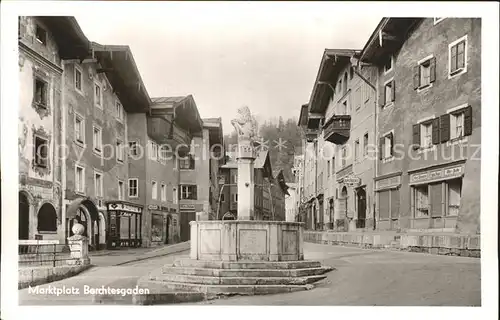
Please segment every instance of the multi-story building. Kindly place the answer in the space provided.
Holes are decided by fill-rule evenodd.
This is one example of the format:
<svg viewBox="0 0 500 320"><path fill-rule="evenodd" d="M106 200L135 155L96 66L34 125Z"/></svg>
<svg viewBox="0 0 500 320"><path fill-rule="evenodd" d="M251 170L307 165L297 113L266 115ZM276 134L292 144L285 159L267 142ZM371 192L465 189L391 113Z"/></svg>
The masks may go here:
<svg viewBox="0 0 500 320"><path fill-rule="evenodd" d="M433 230L469 233L479 233L480 221L480 189L481 95L481 18L435 18L417 19L387 18L382 20L368 41L360 58L361 62L373 64L378 70L379 113L378 118L378 134L379 156L377 160L376 186L378 203L377 214L377 229L406 230Z"/></svg>
<svg viewBox="0 0 500 320"><path fill-rule="evenodd" d="M63 60L82 59L89 57L90 44L73 17L59 17L19 17L19 95L20 109L19 128L19 239L44 239L64 241L66 233L62 197L64 191L63 162L64 158L63 149L65 125L62 121L63 99L65 82L63 78Z"/></svg>
<svg viewBox="0 0 500 320"><path fill-rule="evenodd" d="M313 146L306 149L306 157L311 163L305 171L304 181L317 181L312 193L313 202L312 209L315 218L310 227L317 229L327 228L342 231L361 229L372 226L373 217L372 202L374 171L374 162L369 156L369 144L375 133L375 92L370 83L375 77L374 68L355 69L351 61L360 55L360 50L325 49L307 109L307 116L303 105L301 112L301 123L306 132L306 141ZM308 155L311 151L315 155Z"/></svg>
<svg viewBox="0 0 500 320"><path fill-rule="evenodd" d="M186 97L169 97L151 98L150 112L133 114L128 116L129 166L129 197L133 203L145 205L142 215L142 246L151 246L180 241L180 225L185 223L186 218L196 219L180 212L179 200L182 196L179 186L180 177L179 168L179 159L188 156L193 137L202 137L202 123L198 113L197 107L191 95Z"/></svg>
<svg viewBox="0 0 500 320"><path fill-rule="evenodd" d="M181 240L185 241L189 240L190 230L189 222L195 220L209 220L216 219L216 212L214 196L217 196L219 191L218 184L218 173L219 163L224 160L222 123L220 118L215 119L207 119L203 120L203 125L202 136L193 138L193 142L191 146L191 153L179 160L180 179L179 184L180 191L179 198L181 214L187 219L181 218Z"/></svg>

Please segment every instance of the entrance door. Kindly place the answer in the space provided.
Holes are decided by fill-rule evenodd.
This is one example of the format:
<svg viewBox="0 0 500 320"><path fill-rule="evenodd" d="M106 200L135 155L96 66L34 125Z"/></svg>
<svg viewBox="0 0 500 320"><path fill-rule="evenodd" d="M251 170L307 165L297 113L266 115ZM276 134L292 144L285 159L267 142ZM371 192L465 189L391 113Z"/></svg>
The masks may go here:
<svg viewBox="0 0 500 320"><path fill-rule="evenodd" d="M357 223L357 228L365 228L366 214L366 192L364 188L360 188L362 189L358 189L357 196L357 214L358 218Z"/></svg>
<svg viewBox="0 0 500 320"><path fill-rule="evenodd" d="M169 233L171 222L171 216L167 216L166 224L165 237L164 243L167 244L168 244L169 238Z"/></svg>
<svg viewBox="0 0 500 320"><path fill-rule="evenodd" d="M180 214L181 226L180 224L181 230L180 229L181 234L180 237L182 242L191 240L190 239L190 231L191 229L189 223L191 221L195 221L196 219L196 213L194 212L183 212Z"/></svg>
<svg viewBox="0 0 500 320"><path fill-rule="evenodd" d="M20 240L25 240L29 239L29 203L27 197L23 193L19 193L19 220L18 224L19 228L19 236L18 236Z"/></svg>

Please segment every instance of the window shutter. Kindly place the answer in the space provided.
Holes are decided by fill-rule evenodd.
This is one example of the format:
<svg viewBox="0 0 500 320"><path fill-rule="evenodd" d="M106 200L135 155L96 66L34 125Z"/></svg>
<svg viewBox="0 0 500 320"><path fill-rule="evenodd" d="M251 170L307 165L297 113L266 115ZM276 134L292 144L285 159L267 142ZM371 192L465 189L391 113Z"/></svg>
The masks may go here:
<svg viewBox="0 0 500 320"><path fill-rule="evenodd" d="M467 136L472 134L472 108L471 106L467 106L464 111L464 136Z"/></svg>
<svg viewBox="0 0 500 320"><path fill-rule="evenodd" d="M383 158L384 142L384 137L383 137L379 139L379 159L382 160Z"/></svg>
<svg viewBox="0 0 500 320"><path fill-rule="evenodd" d="M414 149L418 149L420 145L420 124L416 124L414 125L413 126L413 141Z"/></svg>
<svg viewBox="0 0 500 320"><path fill-rule="evenodd" d="M434 217L442 216L442 183L436 183L430 185L430 208L430 214L433 218Z"/></svg>
<svg viewBox="0 0 500 320"><path fill-rule="evenodd" d="M391 96L391 101L394 102L395 100L395 94L396 90L395 86L395 82L396 81L392 80L391 85L392 91L391 89L392 98Z"/></svg>
<svg viewBox="0 0 500 320"><path fill-rule="evenodd" d="M420 84L420 66L418 65L413 67L413 86L415 90L419 88Z"/></svg>
<svg viewBox="0 0 500 320"><path fill-rule="evenodd" d="M389 135L390 143L390 155L393 156L394 143L394 139L392 131Z"/></svg>
<svg viewBox="0 0 500 320"><path fill-rule="evenodd" d="M440 142L440 137L439 135L440 131L439 122L440 124L439 117L432 120L432 143L435 144L439 144Z"/></svg>
<svg viewBox="0 0 500 320"><path fill-rule="evenodd" d="M436 57L432 57L430 61L430 81L431 83L435 82L436 78Z"/></svg>
<svg viewBox="0 0 500 320"><path fill-rule="evenodd" d="M445 114L440 117L440 140L441 142L445 142L449 140L450 138L450 116L449 114Z"/></svg>

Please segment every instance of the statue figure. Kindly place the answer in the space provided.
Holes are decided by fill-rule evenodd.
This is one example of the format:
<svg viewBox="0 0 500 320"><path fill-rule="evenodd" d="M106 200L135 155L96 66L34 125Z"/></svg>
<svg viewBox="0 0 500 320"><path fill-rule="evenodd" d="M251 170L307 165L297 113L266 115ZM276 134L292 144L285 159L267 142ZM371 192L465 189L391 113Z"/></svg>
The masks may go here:
<svg viewBox="0 0 500 320"><path fill-rule="evenodd" d="M257 131L257 125L255 120L251 114L249 109L246 105L238 109L238 118L231 121L231 123L237 131L238 137L238 142L243 141L252 141L256 138L257 134L256 129Z"/></svg>

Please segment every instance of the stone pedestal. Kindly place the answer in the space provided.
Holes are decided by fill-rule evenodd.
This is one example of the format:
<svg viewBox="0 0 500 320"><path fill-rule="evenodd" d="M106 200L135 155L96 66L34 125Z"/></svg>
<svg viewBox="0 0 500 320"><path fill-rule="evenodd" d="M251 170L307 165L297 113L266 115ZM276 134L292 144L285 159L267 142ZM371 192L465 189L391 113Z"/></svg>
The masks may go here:
<svg viewBox="0 0 500 320"><path fill-rule="evenodd" d="M71 260L68 260L68 264L77 265L86 265L90 264L90 261L88 253L89 240L88 237L82 235L84 231L83 225L77 223L73 225L72 230L74 234L73 236L67 238L70 249Z"/></svg>

